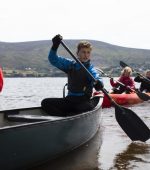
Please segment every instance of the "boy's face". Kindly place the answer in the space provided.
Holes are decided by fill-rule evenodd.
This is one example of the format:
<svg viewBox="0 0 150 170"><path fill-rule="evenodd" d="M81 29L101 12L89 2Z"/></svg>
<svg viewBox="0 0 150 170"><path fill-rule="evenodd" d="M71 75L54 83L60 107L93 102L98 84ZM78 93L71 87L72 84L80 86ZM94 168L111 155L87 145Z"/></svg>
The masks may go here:
<svg viewBox="0 0 150 170"><path fill-rule="evenodd" d="M81 48L77 54L80 61L83 62L88 62L86 61L90 60L91 56L91 49L89 48Z"/></svg>

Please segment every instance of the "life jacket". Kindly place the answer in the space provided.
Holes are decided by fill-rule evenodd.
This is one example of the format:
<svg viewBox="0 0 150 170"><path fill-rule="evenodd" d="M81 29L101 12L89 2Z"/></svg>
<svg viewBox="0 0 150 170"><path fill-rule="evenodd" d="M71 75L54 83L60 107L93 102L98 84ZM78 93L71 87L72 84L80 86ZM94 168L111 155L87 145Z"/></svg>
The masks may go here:
<svg viewBox="0 0 150 170"><path fill-rule="evenodd" d="M92 95L92 82L89 77L88 75L82 67L77 67L77 63L76 63L74 64L73 64L71 68L67 71L68 77L68 90L73 93L83 93L88 96L91 97ZM83 64L85 65L84 66L88 69L90 65L90 63L88 62Z"/></svg>
<svg viewBox="0 0 150 170"><path fill-rule="evenodd" d="M147 81L143 79L143 81L141 81L140 90L141 92L145 91L146 92L150 92L150 83ZM148 77L146 78L150 80L150 78L149 79Z"/></svg>
<svg viewBox="0 0 150 170"><path fill-rule="evenodd" d="M3 75L1 67L0 69L0 93L2 91L3 85Z"/></svg>
<svg viewBox="0 0 150 170"><path fill-rule="evenodd" d="M128 86L133 89L135 89L135 85L133 79L130 77L122 76L117 80L122 83L126 86ZM113 87L119 87L123 89L127 89L122 86L117 82L115 84L110 78L110 82Z"/></svg>

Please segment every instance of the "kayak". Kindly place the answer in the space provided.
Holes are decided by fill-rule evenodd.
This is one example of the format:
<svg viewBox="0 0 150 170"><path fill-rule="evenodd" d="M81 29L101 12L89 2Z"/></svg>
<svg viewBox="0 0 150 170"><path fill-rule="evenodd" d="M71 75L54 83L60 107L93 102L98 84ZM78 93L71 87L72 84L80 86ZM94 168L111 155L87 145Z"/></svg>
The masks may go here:
<svg viewBox="0 0 150 170"><path fill-rule="evenodd" d="M144 101L142 100L138 97L136 93L132 93L130 94L109 94L116 103L120 105L129 105L141 103ZM112 106L111 102L110 101L107 97L107 96L104 95L104 99L103 101L102 108L108 108ZM146 93L146 94L150 96L150 93Z"/></svg>
<svg viewBox="0 0 150 170"><path fill-rule="evenodd" d="M40 107L29 108L8 110L0 111L0 165L0 169L5 170L17 170L26 169L37 165L41 163L59 156L78 147L93 138L97 131L100 126L101 111L101 107L103 98L99 97L95 97L92 99L95 106L93 110L71 116L64 116L60 117L49 114L45 113Z"/></svg>

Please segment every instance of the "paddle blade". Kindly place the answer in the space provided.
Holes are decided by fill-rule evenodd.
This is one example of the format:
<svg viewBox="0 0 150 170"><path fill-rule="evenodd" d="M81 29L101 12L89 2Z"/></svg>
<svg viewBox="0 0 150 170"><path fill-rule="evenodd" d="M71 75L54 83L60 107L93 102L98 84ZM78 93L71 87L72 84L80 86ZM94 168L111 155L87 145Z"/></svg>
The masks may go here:
<svg viewBox="0 0 150 170"><path fill-rule="evenodd" d="M137 88L136 93L140 99L144 100L142 101L146 101L150 100L150 96L146 94L141 92L140 92Z"/></svg>
<svg viewBox="0 0 150 170"><path fill-rule="evenodd" d="M116 119L120 126L129 137L132 141L140 141L144 142L148 140L150 137L150 130L142 120L131 110L127 108L118 106L119 105L115 105L115 113Z"/></svg>
<svg viewBox="0 0 150 170"><path fill-rule="evenodd" d="M124 68L124 67L129 66L127 64L122 61L120 61L120 66Z"/></svg>

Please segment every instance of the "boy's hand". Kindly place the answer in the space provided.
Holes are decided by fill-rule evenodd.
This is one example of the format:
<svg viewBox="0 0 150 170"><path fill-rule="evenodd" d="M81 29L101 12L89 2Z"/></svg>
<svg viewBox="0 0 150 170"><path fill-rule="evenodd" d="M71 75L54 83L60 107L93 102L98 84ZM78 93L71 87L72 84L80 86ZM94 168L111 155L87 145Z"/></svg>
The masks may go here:
<svg viewBox="0 0 150 170"><path fill-rule="evenodd" d="M58 48L63 38L62 36L58 34L59 35L54 36L52 39L52 44L53 42L52 48L55 52Z"/></svg>

